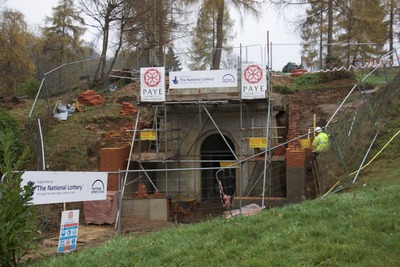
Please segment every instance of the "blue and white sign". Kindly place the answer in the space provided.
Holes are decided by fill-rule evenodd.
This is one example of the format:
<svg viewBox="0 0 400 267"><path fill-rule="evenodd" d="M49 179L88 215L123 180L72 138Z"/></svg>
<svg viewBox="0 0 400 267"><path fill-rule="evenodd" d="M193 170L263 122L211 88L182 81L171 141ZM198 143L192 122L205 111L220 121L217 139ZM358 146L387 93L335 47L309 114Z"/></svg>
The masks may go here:
<svg viewBox="0 0 400 267"><path fill-rule="evenodd" d="M237 70L211 70L207 71L187 71L169 72L169 89L178 89L201 88L205 88L228 87L237 87Z"/></svg>
<svg viewBox="0 0 400 267"><path fill-rule="evenodd" d="M107 184L108 172L62 172L40 171L26 171L22 176L23 180L21 184L22 187L27 184L31 184L33 182L36 187L33 196L32 204L40 204L61 203L85 201L98 200L105 200L107 196Z"/></svg>
<svg viewBox="0 0 400 267"><path fill-rule="evenodd" d="M79 223L79 210L71 210L69 211L63 211L62 213L60 231L59 241L57 251L58 253L67 252L71 251L76 249L78 233Z"/></svg>

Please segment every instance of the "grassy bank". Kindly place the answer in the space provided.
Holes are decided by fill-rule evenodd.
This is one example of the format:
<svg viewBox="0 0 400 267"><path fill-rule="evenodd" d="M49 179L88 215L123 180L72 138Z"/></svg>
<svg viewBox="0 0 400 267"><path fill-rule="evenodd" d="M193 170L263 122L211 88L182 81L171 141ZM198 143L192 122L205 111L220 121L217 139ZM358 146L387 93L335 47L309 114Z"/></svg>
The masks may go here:
<svg viewBox="0 0 400 267"><path fill-rule="evenodd" d="M397 203L400 198L400 167L392 163L398 161L399 157L397 150L400 138L396 138L361 174L355 186L348 191L329 195L324 198L264 211L254 216L229 219L217 219L194 225L184 225L178 228L166 230L140 237L131 236L112 240L97 248L86 248L77 253L54 256L31 266L400 266L400 207ZM393 127L382 132L378 143L371 153L372 158L398 129L398 124L387 124Z"/></svg>
<svg viewBox="0 0 400 267"><path fill-rule="evenodd" d="M400 266L400 260L400 205L396 204L400 196L400 184L393 184L380 187L376 185L366 186L356 191L332 195L322 199L289 206L279 209L267 210L258 215L227 220L219 219L195 225L187 225L138 238L127 238L112 240L100 247L84 249L78 253L53 257L39 263L35 266L311 266L315 265L330 266ZM394 174L399 177L400 169Z"/></svg>

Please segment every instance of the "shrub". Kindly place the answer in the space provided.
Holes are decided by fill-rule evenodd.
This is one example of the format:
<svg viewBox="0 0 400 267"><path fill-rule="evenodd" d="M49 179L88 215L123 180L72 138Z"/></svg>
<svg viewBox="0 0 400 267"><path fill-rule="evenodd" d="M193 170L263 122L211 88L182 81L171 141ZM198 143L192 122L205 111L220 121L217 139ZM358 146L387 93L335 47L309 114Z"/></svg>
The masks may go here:
<svg viewBox="0 0 400 267"><path fill-rule="evenodd" d="M354 71L338 70L340 71L332 71L324 73L320 73L320 81L326 83L326 82L330 82L335 80L339 80L348 78L350 79L354 79L355 77Z"/></svg>
<svg viewBox="0 0 400 267"><path fill-rule="evenodd" d="M26 81L26 82L21 84L20 87L20 94L29 96L30 97L35 97L37 93L41 83L40 81L34 78L31 78Z"/></svg>
<svg viewBox="0 0 400 267"><path fill-rule="evenodd" d="M321 81L320 73L311 73L309 74L305 74L300 76L293 79L293 81L295 84L297 86L301 88L308 89L309 87L313 87L322 82Z"/></svg>
<svg viewBox="0 0 400 267"><path fill-rule="evenodd" d="M15 137L11 131L4 132L0 132L0 174L3 173L4 177L0 184L0 266L17 266L27 252L35 247L35 235L38 228L35 216L34 207L27 204L32 200L32 195L35 188L32 183L21 188L22 176L23 172L14 172L21 168L28 153L28 148L24 149L22 154L18 153Z"/></svg>
<svg viewBox="0 0 400 267"><path fill-rule="evenodd" d="M278 84L274 86L273 89L275 92L283 94L292 94L296 92L295 88L292 87L287 85L282 85Z"/></svg>
<svg viewBox="0 0 400 267"><path fill-rule="evenodd" d="M20 148L19 140L21 140L22 133L21 132L21 126L18 120L13 117L10 113L3 109L0 109L0 132L4 132L8 131L12 133L16 140L17 140L15 145ZM1 165L1 160L0 163Z"/></svg>

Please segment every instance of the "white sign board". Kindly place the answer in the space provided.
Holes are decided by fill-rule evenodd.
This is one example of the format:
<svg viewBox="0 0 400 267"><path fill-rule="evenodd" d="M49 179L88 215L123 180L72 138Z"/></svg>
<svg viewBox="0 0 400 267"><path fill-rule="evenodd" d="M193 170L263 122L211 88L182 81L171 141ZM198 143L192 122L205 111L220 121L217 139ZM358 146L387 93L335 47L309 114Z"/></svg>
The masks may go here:
<svg viewBox="0 0 400 267"><path fill-rule="evenodd" d="M141 102L165 102L165 71L164 67L153 67L151 68L140 68L141 94Z"/></svg>
<svg viewBox="0 0 400 267"><path fill-rule="evenodd" d="M189 71L169 72L169 88L172 89L203 88L228 87L237 87L237 70L210 70L208 71Z"/></svg>
<svg viewBox="0 0 400 267"><path fill-rule="evenodd" d="M71 210L69 211L63 211L62 213L60 231L58 246L57 251L59 253L64 252L68 252L76 249L78 233L79 221L79 210Z"/></svg>
<svg viewBox="0 0 400 267"><path fill-rule="evenodd" d="M244 64L242 68L242 84L241 99L261 99L266 98L266 92L267 88L266 81L266 74L265 70L262 65L254 64Z"/></svg>
<svg viewBox="0 0 400 267"><path fill-rule="evenodd" d="M34 182L34 186L36 186L33 196L32 204L44 204L70 202L88 201L95 200L105 200L107 192L107 184L108 172L62 172L40 171L26 171L22 176L23 181L21 184L22 187L30 182Z"/></svg>

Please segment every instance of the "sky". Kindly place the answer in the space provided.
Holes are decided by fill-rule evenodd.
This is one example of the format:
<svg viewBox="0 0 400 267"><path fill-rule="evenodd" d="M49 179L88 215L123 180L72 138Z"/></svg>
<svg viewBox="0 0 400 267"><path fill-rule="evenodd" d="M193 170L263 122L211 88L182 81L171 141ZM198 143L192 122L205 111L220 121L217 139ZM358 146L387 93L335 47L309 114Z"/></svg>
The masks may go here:
<svg viewBox="0 0 400 267"><path fill-rule="evenodd" d="M244 17L242 27L240 24L240 20L236 13L232 10L235 23L236 38L232 42L235 53L240 54L239 46L242 46L242 57L243 61L247 60L251 62L267 64L268 63L273 70L281 71L283 67L289 62L293 62L297 64L301 64L299 40L298 34L292 32L292 30L281 16L273 9L264 6L262 12L261 18L257 20L253 17L248 15ZM57 0L7 0L5 5L9 8L15 9L21 11L25 16L27 23L33 28L36 26L44 26L43 22L46 15L51 17L52 11L52 7L56 6ZM265 53L267 41L267 32L268 36L269 44L272 44L269 56L271 62L267 62Z"/></svg>

